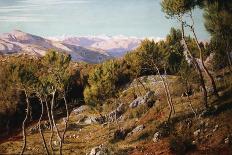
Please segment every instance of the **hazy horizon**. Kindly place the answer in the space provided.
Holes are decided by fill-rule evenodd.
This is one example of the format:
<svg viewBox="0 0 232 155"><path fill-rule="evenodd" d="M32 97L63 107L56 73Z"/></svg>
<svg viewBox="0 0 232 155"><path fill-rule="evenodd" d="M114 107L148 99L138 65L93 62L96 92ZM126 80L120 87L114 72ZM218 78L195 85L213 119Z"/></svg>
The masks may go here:
<svg viewBox="0 0 232 155"><path fill-rule="evenodd" d="M41 36L47 37L68 35L73 36L97 36L102 35L113 36L122 35L126 36L143 37L165 38L171 27L178 27L178 24L173 20L166 19L165 16L161 10L160 4L160 0L143 0L139 1L133 0L119 0L117 1L109 0L45 0L47 1L40 0L0 0L0 33L10 32L15 29ZM201 10L196 10L194 13L196 24L197 33L200 39L204 40L209 38L208 34L205 30Z"/></svg>

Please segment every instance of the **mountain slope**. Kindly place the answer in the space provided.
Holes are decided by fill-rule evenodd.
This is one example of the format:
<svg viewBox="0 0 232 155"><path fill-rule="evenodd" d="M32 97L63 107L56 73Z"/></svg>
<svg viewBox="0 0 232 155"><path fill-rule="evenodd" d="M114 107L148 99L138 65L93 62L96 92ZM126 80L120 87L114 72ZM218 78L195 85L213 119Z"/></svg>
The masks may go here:
<svg viewBox="0 0 232 155"><path fill-rule="evenodd" d="M72 56L73 61L83 61L89 63L99 63L105 60L112 58L110 55L103 51L92 48L86 48L76 45L74 45L58 41L51 40L30 34L17 30L14 31L9 33L5 33L0 35L0 53L5 54L24 54L22 53L28 54L34 56L41 56L45 55L48 50L51 49L68 53Z"/></svg>

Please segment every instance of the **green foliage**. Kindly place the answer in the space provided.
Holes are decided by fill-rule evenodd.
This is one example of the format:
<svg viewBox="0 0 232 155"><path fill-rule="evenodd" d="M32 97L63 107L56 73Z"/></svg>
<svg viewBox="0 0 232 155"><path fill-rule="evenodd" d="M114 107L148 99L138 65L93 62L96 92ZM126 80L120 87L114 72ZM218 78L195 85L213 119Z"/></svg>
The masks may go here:
<svg viewBox="0 0 232 155"><path fill-rule="evenodd" d="M162 0L161 4L163 12L168 16L166 17L170 17L172 18L176 16L184 15L185 13L190 11L191 10L195 8L198 3L198 0Z"/></svg>
<svg viewBox="0 0 232 155"><path fill-rule="evenodd" d="M125 69L124 71L125 62L123 62L115 60L110 60L98 65L90 71L88 79L88 84L90 85L86 87L84 92L85 102L92 105L95 105L106 99L110 97L115 97L121 86L129 81L129 74Z"/></svg>
<svg viewBox="0 0 232 155"><path fill-rule="evenodd" d="M54 51L50 51L43 57L42 62L45 67L42 69L45 69L41 71L44 76L42 76L41 81L46 86L50 86L50 89L57 89L62 92L66 90L65 89L69 81L70 73L69 67L70 67L71 56L64 53L62 53Z"/></svg>

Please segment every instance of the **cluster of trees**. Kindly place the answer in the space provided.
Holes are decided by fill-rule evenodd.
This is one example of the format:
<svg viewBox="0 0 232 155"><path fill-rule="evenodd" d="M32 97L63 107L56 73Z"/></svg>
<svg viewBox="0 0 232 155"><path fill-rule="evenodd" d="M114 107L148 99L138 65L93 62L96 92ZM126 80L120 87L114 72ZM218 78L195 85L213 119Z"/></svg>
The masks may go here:
<svg viewBox="0 0 232 155"><path fill-rule="evenodd" d="M162 9L167 17L178 21L180 25L180 29L176 29L172 28L166 39L158 42L151 40L144 40L137 49L128 53L124 58L108 61L98 65L90 71L88 78L88 83L84 93L84 96L86 103L93 104L95 105L102 102L108 98L117 97L119 90L125 83L144 75L159 74L166 92L167 101L172 109L170 113L175 112L173 106L168 84L163 78L162 74L180 75L183 82L186 86L186 90L188 90L189 82L194 79L201 87L203 94L203 99L205 107L208 108L208 93L206 84L209 82L210 86L213 90L213 94L218 98L218 92L215 80L205 63L206 58L212 53L214 54L213 61L214 69L220 69L220 67L231 66L231 58L230 54L231 50L231 30L232 26L231 19L231 1L216 1L182 0L163 0L161 3ZM203 43L197 37L194 20L192 13L196 7L202 8L204 11L205 27L212 36L210 41ZM186 31L190 32L190 34L186 36Z"/></svg>
<svg viewBox="0 0 232 155"><path fill-rule="evenodd" d="M9 106L4 108L7 110L11 110L13 106L17 110L18 106L17 99L24 105L25 111L21 108L21 116L25 116L21 123L22 123L22 130L24 139L24 143L21 154L23 154L25 150L27 142L27 138L25 130L26 124L28 124L32 117L32 105L36 104L40 104L40 108L36 109L37 111L41 108L41 111L36 113L40 114L38 123L39 129L43 143L47 153L49 154L49 150L46 143L43 133L41 129L41 121L46 115L49 120L51 132L50 143L51 150L54 150L52 142L54 138L54 132L58 137L60 145L59 150L62 155L62 146L69 118L69 111L68 102L70 102L70 92L76 83L80 77L80 74L78 74L77 68L72 65L70 55L65 54L60 52L53 51L49 51L44 57L40 58L31 58L27 56L9 57L1 58L0 69L1 77L0 75L1 102L1 106ZM56 125L55 118L55 109L59 106L63 106L66 110L65 128L62 133ZM17 94L20 94L21 98L16 97ZM47 112L47 115L44 113Z"/></svg>
<svg viewBox="0 0 232 155"><path fill-rule="evenodd" d="M39 126L46 111L50 124L51 128L50 147L53 152L52 142L55 132L59 140L60 144L59 150L62 155L62 147L69 118L69 109L68 104L73 98L84 97L84 101L88 104L93 105L101 105L106 100L112 98L118 98L121 89L128 83L135 79L142 84L139 80L139 76L150 75L158 75L162 81L165 92L166 98L170 108L169 119L175 111L168 83L162 74L179 75L188 90L189 83L194 77L197 83L201 86L203 93L203 99L205 107L208 108L208 93L206 87L207 80L213 89L213 94L218 97L217 87L213 76L205 64L205 60L211 53L215 53L214 62L215 69L228 66L231 71L232 31L232 2L228 0L219 1L215 0L162 0L161 4L163 11L167 17L178 21L180 25L180 29L171 29L165 40L157 42L151 40L147 40L142 41L139 47L125 55L125 57L113 60L106 61L101 64L94 65L78 64L82 67L74 67L70 56L56 51L49 51L43 58L33 58L22 56L1 58L0 65L0 105L6 109L5 113L14 113L17 111L19 115L26 117L21 121L24 139L24 143L21 154L25 153L26 139L25 127L29 120L32 114L32 103L40 104L39 121ZM197 6L204 10L205 27L211 35L211 40L207 43L200 42L197 37L192 12ZM55 114L54 111L60 104L58 103L62 103L66 110L65 128L62 133L57 127L54 119ZM49 151L42 131L40 127L40 133L43 140L44 147L49 154ZM192 33L188 37L185 33L187 30ZM143 85L144 89L148 89Z"/></svg>

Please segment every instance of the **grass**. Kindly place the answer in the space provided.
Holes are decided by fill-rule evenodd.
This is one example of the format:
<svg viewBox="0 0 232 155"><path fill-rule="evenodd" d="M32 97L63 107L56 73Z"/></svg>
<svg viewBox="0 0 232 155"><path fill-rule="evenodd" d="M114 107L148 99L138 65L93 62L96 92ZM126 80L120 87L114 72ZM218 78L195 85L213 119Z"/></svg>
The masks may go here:
<svg viewBox="0 0 232 155"><path fill-rule="evenodd" d="M232 121L231 117L232 107L232 91L231 83L226 81L231 81L231 77L227 75L225 80L218 84L222 95L220 99L216 100L212 96L209 100L212 106L217 105L218 109L213 113L203 118L195 117L189 106L189 100L186 98L180 98L181 93L175 92L175 90L181 91L181 86L177 84L177 77L168 77L172 91L173 100L176 112L176 114L172 116L170 127L170 134L164 137L155 144L152 140L153 136L156 131L160 131L162 126L167 119L169 109L165 99L163 89L161 84L152 85L148 78L146 86L159 93L160 101L156 102L152 108L147 108L142 106L132 109L127 108L125 115L124 120L117 123L111 123L108 125L102 125L98 124L78 126L78 129L68 130L66 134L67 136L63 149L63 154L85 154L90 152L92 148L102 144L107 147L108 147L112 154L131 154L135 155L144 154L173 154L172 148L172 144L176 144L179 146L178 142L184 145L185 144L183 139L179 139L176 137L188 137L192 140L193 136L193 132L199 128L201 121L208 123L207 131L204 131L203 135L199 137L196 150L194 150L195 154L203 154L208 151L211 154L219 152L224 149L225 153L230 153L231 149L224 144L223 141L228 135L232 133ZM40 134L36 133L28 136L28 145L26 153L31 154L45 154L40 138ZM6 153L11 154L19 154L22 144L22 139L9 140L1 144L0 145L0 154ZM141 124L145 125L145 129L126 137L125 140L113 142L114 132L118 129L132 129ZM193 107L199 115L204 108L201 99L201 93L197 92L191 97ZM133 99L133 89L126 89L120 99L122 103L129 105ZM101 113L105 114L114 109L115 105L108 104L102 109ZM99 111L90 109L82 113L82 115L99 115ZM70 117L70 123L75 123L79 120L76 114L72 113ZM140 85L135 89L138 94L139 90L144 96L145 92ZM49 137L50 131L46 130L44 135L48 141ZM212 131L215 125L219 125L219 129L213 133ZM193 150L186 151L190 154ZM61 119L57 124L61 124ZM74 134L76 138L73 137Z"/></svg>

